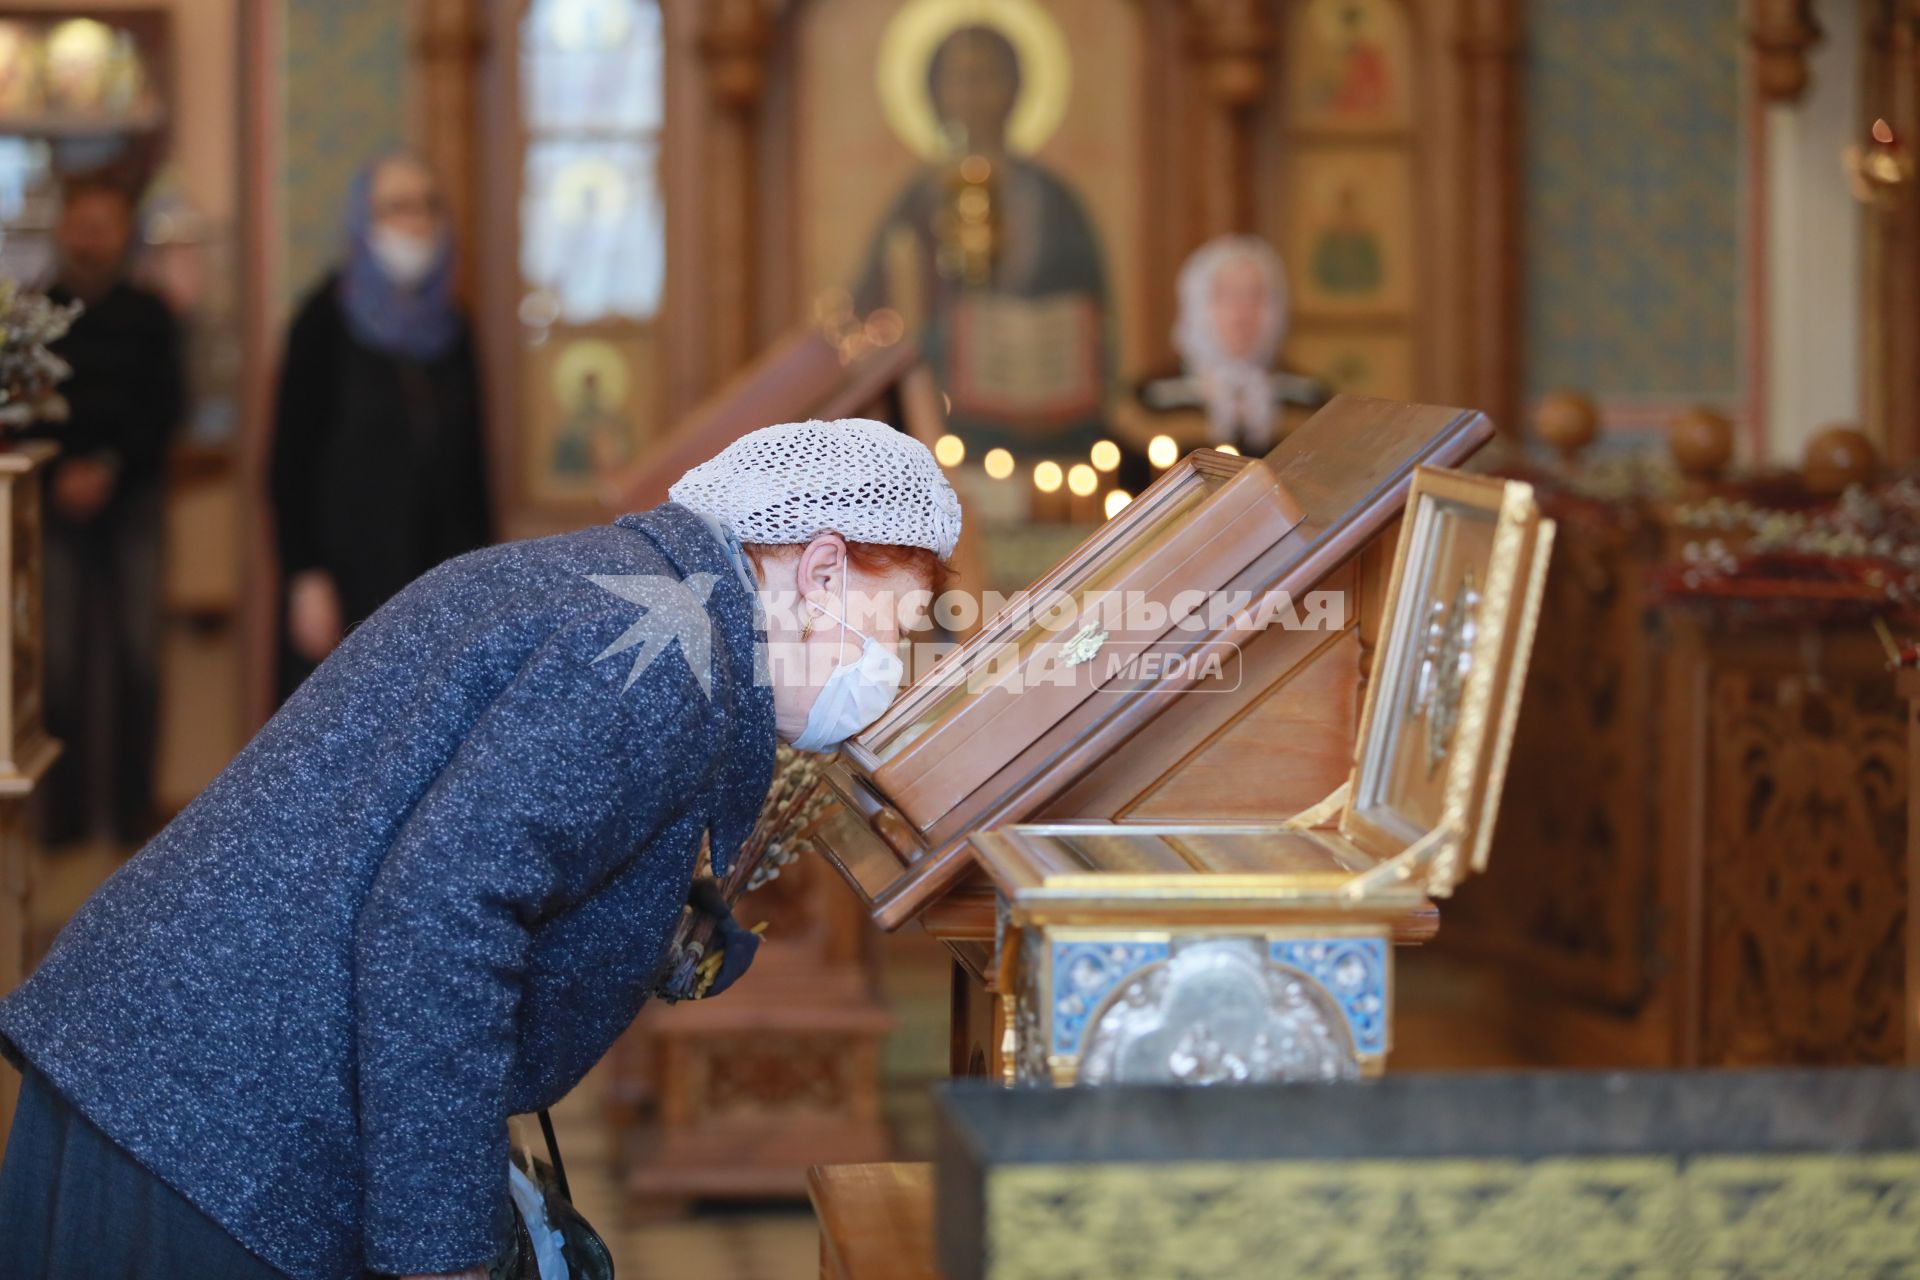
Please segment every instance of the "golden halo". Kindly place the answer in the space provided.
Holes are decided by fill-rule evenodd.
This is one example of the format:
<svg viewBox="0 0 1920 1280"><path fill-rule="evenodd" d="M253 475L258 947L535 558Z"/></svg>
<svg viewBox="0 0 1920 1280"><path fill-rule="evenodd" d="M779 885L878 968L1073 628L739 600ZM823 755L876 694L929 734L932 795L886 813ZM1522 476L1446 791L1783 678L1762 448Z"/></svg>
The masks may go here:
<svg viewBox="0 0 1920 1280"><path fill-rule="evenodd" d="M569 0L569 2L547 5L545 15L550 37L558 48L570 52L617 49L626 43L632 29L632 5L618 0Z"/></svg>
<svg viewBox="0 0 1920 1280"><path fill-rule="evenodd" d="M903 144L930 161L945 156L945 144L928 94L927 78L932 56L946 37L967 26L988 26L1008 38L1019 58L1021 87L1008 127L1008 144L1017 155L1035 153L1059 127L1067 106L1071 84L1071 64L1064 36L1054 19L1034 0L911 0L891 20L883 36L877 60L877 90L884 117Z"/></svg>
<svg viewBox="0 0 1920 1280"><path fill-rule="evenodd" d="M616 410L623 406L629 390L630 370L620 351L608 342L596 339L583 339L570 342L555 363L552 377L553 389L562 406L571 407L584 375L595 374L600 394L600 408L604 411Z"/></svg>
<svg viewBox="0 0 1920 1280"><path fill-rule="evenodd" d="M553 177L548 199L563 221L576 222L586 215L590 204L595 220L602 225L617 222L624 211L629 194L626 176L614 164L603 158L589 157L568 161Z"/></svg>

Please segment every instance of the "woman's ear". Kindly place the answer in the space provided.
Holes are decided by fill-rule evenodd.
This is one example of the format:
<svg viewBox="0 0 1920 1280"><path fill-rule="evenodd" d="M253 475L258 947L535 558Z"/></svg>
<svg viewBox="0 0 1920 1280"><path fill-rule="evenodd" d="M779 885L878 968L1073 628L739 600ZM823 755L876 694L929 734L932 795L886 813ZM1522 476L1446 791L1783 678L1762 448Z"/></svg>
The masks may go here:
<svg viewBox="0 0 1920 1280"><path fill-rule="evenodd" d="M826 532L816 536L802 551L797 566L797 587L802 598L812 598L819 592L838 597L842 584L841 579L847 568L847 550L844 538L836 532Z"/></svg>

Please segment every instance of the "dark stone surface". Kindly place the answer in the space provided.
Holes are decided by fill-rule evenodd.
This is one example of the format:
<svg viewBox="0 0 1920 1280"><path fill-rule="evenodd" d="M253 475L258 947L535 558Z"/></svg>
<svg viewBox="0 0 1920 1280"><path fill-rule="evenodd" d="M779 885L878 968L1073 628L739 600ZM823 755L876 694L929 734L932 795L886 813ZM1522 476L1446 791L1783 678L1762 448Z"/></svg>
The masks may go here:
<svg viewBox="0 0 1920 1280"><path fill-rule="evenodd" d="M975 1162L1143 1161L1640 1153L1899 1150L1920 1146L1920 1070L1897 1068L1825 1068L1734 1071L1564 1072L1401 1075L1355 1084L1197 1088L1003 1088L961 1080L941 1087L939 1101L943 1154L965 1155Z"/></svg>
<svg viewBox="0 0 1920 1280"><path fill-rule="evenodd" d="M1826 1152L1888 1152L1920 1148L1920 1071L1893 1067L1706 1071L1404 1075L1353 1084L1200 1088L1002 1088L972 1080L941 1087L936 1171L936 1249L945 1276L965 1280L988 1276L986 1186L994 1168L1020 1164L1338 1161L1345 1159L1395 1159Z"/></svg>

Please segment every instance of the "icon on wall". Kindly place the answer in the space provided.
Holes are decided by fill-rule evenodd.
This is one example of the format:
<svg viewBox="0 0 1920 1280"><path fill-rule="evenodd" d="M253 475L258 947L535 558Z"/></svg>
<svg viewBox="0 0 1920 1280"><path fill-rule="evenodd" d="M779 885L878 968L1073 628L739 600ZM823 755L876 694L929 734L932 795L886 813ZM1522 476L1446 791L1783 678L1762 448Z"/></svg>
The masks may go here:
<svg viewBox="0 0 1920 1280"><path fill-rule="evenodd" d="M1411 29L1405 0L1311 0L1298 6L1289 41L1288 71L1291 122L1295 128L1352 131L1405 129L1411 125Z"/></svg>
<svg viewBox="0 0 1920 1280"><path fill-rule="evenodd" d="M1291 167L1289 183L1294 194L1286 257L1298 265L1296 306L1301 316L1400 314L1410 310L1413 300L1412 245L1413 230L1411 165L1407 155L1373 147L1303 148Z"/></svg>
<svg viewBox="0 0 1920 1280"><path fill-rule="evenodd" d="M591 497L599 481L630 463L641 445L650 414L646 412L651 381L648 362L651 346L644 334L609 327L601 330L559 331L530 353L530 386L529 490L536 499L566 501Z"/></svg>
<svg viewBox="0 0 1920 1280"><path fill-rule="evenodd" d="M1378 290L1382 277L1380 240L1367 212L1360 187L1350 182L1337 189L1331 215L1319 231L1312 258L1312 272L1321 289L1331 295L1364 297Z"/></svg>
<svg viewBox="0 0 1920 1280"><path fill-rule="evenodd" d="M1059 129L1069 104L1074 70L1065 37L1055 18L1037 0L910 0L888 23L877 54L876 87L883 116L900 141L923 160L873 234L853 293L860 312L890 307L917 323L934 374L951 399L953 430L972 441L1054 452L1102 436L1109 365L1107 267L1103 247L1077 190L1040 151Z"/></svg>
<svg viewBox="0 0 1920 1280"><path fill-rule="evenodd" d="M0 20L0 115L19 118L43 115L92 120L142 122L157 112L155 93L141 45L133 31L91 18L75 17L54 21Z"/></svg>

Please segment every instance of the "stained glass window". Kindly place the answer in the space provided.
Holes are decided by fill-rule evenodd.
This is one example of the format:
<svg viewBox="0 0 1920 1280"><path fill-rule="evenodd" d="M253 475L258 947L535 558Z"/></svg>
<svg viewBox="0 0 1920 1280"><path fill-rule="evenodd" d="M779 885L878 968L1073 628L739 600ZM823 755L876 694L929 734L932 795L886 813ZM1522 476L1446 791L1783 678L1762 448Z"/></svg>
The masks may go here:
<svg viewBox="0 0 1920 1280"><path fill-rule="evenodd" d="M528 292L521 316L534 329L617 320L648 321L658 313L664 280L665 217L659 179L664 87L661 15L657 0L533 0L524 17L521 38L522 117L527 136L522 193L521 273Z"/></svg>

